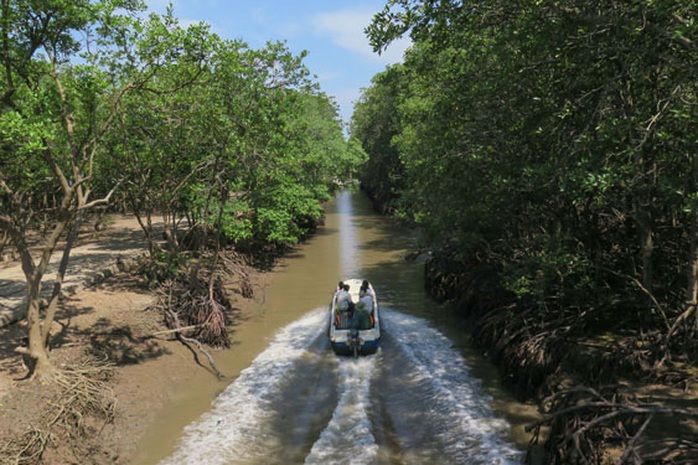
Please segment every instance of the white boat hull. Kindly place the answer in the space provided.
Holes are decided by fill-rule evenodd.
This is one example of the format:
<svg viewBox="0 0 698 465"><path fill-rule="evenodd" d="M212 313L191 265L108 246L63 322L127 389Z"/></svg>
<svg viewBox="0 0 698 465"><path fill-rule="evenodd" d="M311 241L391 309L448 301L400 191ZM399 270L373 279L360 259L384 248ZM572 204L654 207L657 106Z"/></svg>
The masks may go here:
<svg viewBox="0 0 698 465"><path fill-rule="evenodd" d="M336 296L335 294L329 307L329 339L334 352L339 355L352 355L354 352L354 346L351 339L351 331L350 324L345 324L346 319L341 318L336 306ZM378 302L375 290L371 285L369 285L373 295L373 310L371 315L372 327L369 329L358 330L358 354L363 355L369 355L374 353L380 348L381 325ZM359 300L359 291L362 281L359 279L348 279L342 282L350 285L350 293L353 302L357 303Z"/></svg>

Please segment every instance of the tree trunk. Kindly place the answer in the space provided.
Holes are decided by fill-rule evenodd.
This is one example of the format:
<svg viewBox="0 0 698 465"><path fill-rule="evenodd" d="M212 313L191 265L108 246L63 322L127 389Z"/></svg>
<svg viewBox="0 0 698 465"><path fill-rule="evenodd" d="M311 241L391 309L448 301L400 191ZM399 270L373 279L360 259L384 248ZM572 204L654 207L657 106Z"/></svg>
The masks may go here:
<svg viewBox="0 0 698 465"><path fill-rule="evenodd" d="M690 261L688 270L686 300L689 312L695 314L698 303L698 212L693 211L691 221L691 230L690 254L689 259ZM694 154L693 157L691 194L695 194L698 189L698 154ZM694 331L698 332L698 317L694 319Z"/></svg>
<svg viewBox="0 0 698 465"><path fill-rule="evenodd" d="M688 279L687 294L686 296L688 309L695 317L696 307L698 304L698 220L694 214L692 230L691 257L692 262L690 265L688 272ZM694 332L698 332L698 318L694 318Z"/></svg>
<svg viewBox="0 0 698 465"><path fill-rule="evenodd" d="M689 261L686 298L687 304L694 306L698 303L698 223L697 212L691 212L692 216L691 220L691 236ZM698 155L694 154L693 158L692 177L692 191L688 193L693 195L698 188Z"/></svg>
<svg viewBox="0 0 698 465"><path fill-rule="evenodd" d="M664 342L666 353L661 363L670 357L670 351L669 349L672 337L681 324L685 324L688 328L688 340L698 332L698 212L691 211L691 217L689 220L691 224L690 233L690 247L688 259L687 275L686 298L685 306L682 312L674 321L667 333ZM690 196L694 195L698 190L698 154L693 154L691 177L687 194Z"/></svg>
<svg viewBox="0 0 698 465"><path fill-rule="evenodd" d="M60 219L57 223L43 248L41 258L37 266L32 258L27 244L24 240L24 232L17 236L16 246L22 258L22 265L27 285L27 316L29 348L18 347L16 351L30 357L29 366L32 378L46 379L50 377L54 369L49 359L49 352L44 333L49 331L53 320L41 322L40 305L42 283L52 255L58 243L60 237L70 222L68 213L65 209L58 215ZM64 199L62 207L69 205L72 191Z"/></svg>
<svg viewBox="0 0 698 465"><path fill-rule="evenodd" d="M54 370L55 370L50 361L48 347L44 344L42 336L42 328L40 314L40 294L42 275L37 273L27 280L27 315L29 348L19 347L16 351L29 357L28 366L32 378L45 379L50 378Z"/></svg>
<svg viewBox="0 0 698 465"><path fill-rule="evenodd" d="M686 304L695 307L698 302L698 224L698 220L694 217L692 222L693 224L691 228L691 247L689 259L690 260L688 268L688 282L686 288Z"/></svg>
<svg viewBox="0 0 698 465"><path fill-rule="evenodd" d="M81 227L83 214L79 211L76 219L69 231L55 280L53 292L46 311L41 330L41 338L45 347L49 347L49 338L51 327L55 317L58 306L58 302L62 292L62 286L68 266L72 248Z"/></svg>
<svg viewBox="0 0 698 465"><path fill-rule="evenodd" d="M653 261L654 243L651 216L651 214L648 210L650 205L642 205L638 208L642 209L638 214L640 218L639 222L640 243L642 258L642 285L652 293L653 281Z"/></svg>

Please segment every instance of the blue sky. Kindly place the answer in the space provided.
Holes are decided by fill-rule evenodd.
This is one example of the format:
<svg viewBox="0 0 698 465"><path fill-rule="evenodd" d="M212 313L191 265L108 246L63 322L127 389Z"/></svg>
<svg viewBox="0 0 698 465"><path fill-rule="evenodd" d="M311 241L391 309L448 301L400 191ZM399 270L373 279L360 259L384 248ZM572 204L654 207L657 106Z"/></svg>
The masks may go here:
<svg viewBox="0 0 698 465"><path fill-rule="evenodd" d="M156 13L163 13L169 3L173 3L175 15L183 26L203 20L210 24L213 32L224 38L241 39L254 48L262 48L267 41L283 40L295 54L306 49L309 53L304 63L316 77L323 91L334 98L339 105L341 118L348 124L353 108L353 104L359 97L361 88L368 87L371 79L375 74L384 70L387 65L401 61L403 53L409 43L406 39L395 43L380 55L373 53L363 32L375 13L381 10L387 0L275 0L146 0L149 10Z"/></svg>

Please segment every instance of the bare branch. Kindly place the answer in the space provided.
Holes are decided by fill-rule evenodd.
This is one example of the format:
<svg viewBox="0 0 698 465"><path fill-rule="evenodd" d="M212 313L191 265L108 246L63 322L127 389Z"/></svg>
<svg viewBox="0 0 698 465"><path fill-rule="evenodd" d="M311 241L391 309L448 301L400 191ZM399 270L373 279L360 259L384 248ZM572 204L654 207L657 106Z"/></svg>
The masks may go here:
<svg viewBox="0 0 698 465"><path fill-rule="evenodd" d="M111 198L120 185L122 184L125 178L121 178L104 197L95 200L89 203L82 205L78 210L84 210L89 209L96 206L106 204L111 200Z"/></svg>
<svg viewBox="0 0 698 465"><path fill-rule="evenodd" d="M183 341L195 344L199 349L207 358L209 362L209 365L216 375L219 380L223 378L222 374L217 368L212 357L208 351L204 348L200 341L196 339L184 336L180 333L177 333L177 338Z"/></svg>
<svg viewBox="0 0 698 465"><path fill-rule="evenodd" d="M684 321L688 319L697 311L698 307L695 303L689 303L686 310L680 315L676 319L669 329L665 338L665 344L668 344L669 340L676 330L680 324Z"/></svg>
<svg viewBox="0 0 698 465"><path fill-rule="evenodd" d="M604 267L599 267L602 269L610 273L623 278L630 280L634 284L646 295L650 298L653 304L658 311L662 317L665 327L665 328L669 329L670 325L667 317L662 305L658 301L655 297L637 278L627 275L618 272L608 268Z"/></svg>
<svg viewBox="0 0 698 465"><path fill-rule="evenodd" d="M2 188L7 194L11 196L15 194L14 193L13 191L7 184L3 179L0 179L0 188Z"/></svg>
<svg viewBox="0 0 698 465"><path fill-rule="evenodd" d="M156 336L176 333L179 332L187 331L193 329L195 329L201 326L200 324L195 324L197 325L192 325L166 330L157 331L150 334L150 336Z"/></svg>

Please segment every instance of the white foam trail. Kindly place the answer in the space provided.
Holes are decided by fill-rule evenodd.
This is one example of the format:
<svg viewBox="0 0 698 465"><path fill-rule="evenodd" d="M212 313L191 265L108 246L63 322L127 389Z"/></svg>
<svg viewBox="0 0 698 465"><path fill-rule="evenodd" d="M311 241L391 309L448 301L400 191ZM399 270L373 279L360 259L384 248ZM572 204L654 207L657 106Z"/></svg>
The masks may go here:
<svg viewBox="0 0 698 465"><path fill-rule="evenodd" d="M452 342L423 319L384 308L382 312L386 330L396 342L397 346L415 366L410 368L415 380L425 383L429 387L430 395L425 401L435 411L434 420L439 426L440 443L444 444L444 455L457 458L458 463L475 463L502 465L520 463L520 453L504 439L508 426L507 422L495 416L489 406L491 399L483 390L478 380L470 377L467 364L458 351L452 348Z"/></svg>
<svg viewBox="0 0 698 465"><path fill-rule="evenodd" d="M338 359L339 367L339 379L340 399L329 423L313 446L305 461L305 465L323 465L327 464L340 465L346 464L357 465L374 463L378 450L378 446L372 432L371 423L368 416L370 405L369 389L371 381L380 357L380 353L375 355L356 359L348 358Z"/></svg>
<svg viewBox="0 0 698 465"><path fill-rule="evenodd" d="M211 465L247 462L261 456L277 445L278 438L271 434L265 434L264 426L272 423L275 412L270 406L283 392L283 380L292 375L294 366L306 352L326 324L326 309L320 308L309 313L279 331L270 346L256 358L249 367L241 372L239 377L215 400L212 409L195 422L187 426L178 448L173 455L161 463L174 465L193 464L204 464Z"/></svg>

